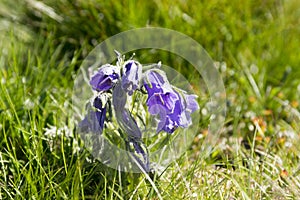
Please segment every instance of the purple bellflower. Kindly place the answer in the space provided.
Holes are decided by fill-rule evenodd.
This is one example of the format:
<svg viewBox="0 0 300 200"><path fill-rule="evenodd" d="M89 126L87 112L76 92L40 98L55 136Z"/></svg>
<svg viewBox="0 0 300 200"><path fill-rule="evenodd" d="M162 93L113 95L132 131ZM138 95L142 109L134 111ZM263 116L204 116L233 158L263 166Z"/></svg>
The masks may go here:
<svg viewBox="0 0 300 200"><path fill-rule="evenodd" d="M103 107L101 99L98 97L96 97L94 101L93 105L96 109L96 114L97 120L99 123L101 129L103 129L104 125L104 123L106 115L106 108L105 104Z"/></svg>
<svg viewBox="0 0 300 200"><path fill-rule="evenodd" d="M140 63L136 61L132 60L129 60L124 63L123 68L122 87L130 96L132 95L134 91L140 87L140 81L142 77L142 67Z"/></svg>
<svg viewBox="0 0 300 200"><path fill-rule="evenodd" d="M118 81L120 72L119 73L119 68L116 66L108 64L106 64L99 68L99 70L91 77L90 84L91 85L93 90L95 90L99 92L104 92L112 88L117 81Z"/></svg>
<svg viewBox="0 0 300 200"><path fill-rule="evenodd" d="M191 119L190 114L198 109L199 109L198 103L196 101L196 95L188 95L182 91L178 92L171 86L167 80L165 73L160 70L147 70L144 82L144 86L148 93L148 97L147 102L148 110L151 115L159 115L159 121L157 129L157 133L163 130L169 133L172 133L179 127L187 128L192 122Z"/></svg>
<svg viewBox="0 0 300 200"><path fill-rule="evenodd" d="M163 130L169 133L170 133L174 132L176 128L180 126L181 127L186 128L192 124L191 116L191 112L192 113L199 109L199 106L196 100L197 96L195 95L189 95L185 93L181 94L182 93L177 92L179 99L175 104L175 107L172 113L166 115L166 122L164 126L163 125Z"/></svg>
<svg viewBox="0 0 300 200"><path fill-rule="evenodd" d="M88 132L99 133L101 134L104 127L104 123L106 114L106 108L105 106L103 107L102 103L99 97L96 97L94 101L93 106L95 108L89 108L89 112L88 113L83 120L79 123L79 127L82 132Z"/></svg>
<svg viewBox="0 0 300 200"><path fill-rule="evenodd" d="M167 79L165 74L161 71L155 70L148 70L145 74L144 86L147 91L148 95L147 103L146 103L149 109L150 114L157 114L157 109L158 111L161 107L162 108L166 109L166 111L171 112L173 111L175 104L175 103L178 99L178 97L172 88ZM156 107L160 104L160 108Z"/></svg>

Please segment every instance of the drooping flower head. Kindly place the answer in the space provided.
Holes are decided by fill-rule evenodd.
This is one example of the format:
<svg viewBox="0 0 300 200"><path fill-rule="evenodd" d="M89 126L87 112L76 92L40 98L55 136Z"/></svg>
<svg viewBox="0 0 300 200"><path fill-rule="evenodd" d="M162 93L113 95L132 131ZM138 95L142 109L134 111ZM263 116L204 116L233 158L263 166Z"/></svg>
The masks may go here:
<svg viewBox="0 0 300 200"><path fill-rule="evenodd" d="M174 92L166 77L165 73L159 70L148 70L145 74L144 82L144 86L147 91L148 94L147 105L151 114L155 114L155 111L157 107L158 104L169 112L171 112L174 108L176 100L178 100L177 96Z"/></svg>
<svg viewBox="0 0 300 200"><path fill-rule="evenodd" d="M91 85L93 90L95 90L99 92L104 92L112 88L114 84L118 82L120 72L119 68L116 66L108 64L106 64L99 68L99 70L91 77L90 84Z"/></svg>
<svg viewBox="0 0 300 200"><path fill-rule="evenodd" d="M106 115L106 108L104 104L103 106L101 99L98 97L97 96L94 100L93 107L89 109L89 111L88 113L83 120L79 123L79 127L82 132L102 133L104 127L104 123Z"/></svg>
<svg viewBox="0 0 300 200"><path fill-rule="evenodd" d="M106 115L106 106L104 105L103 104L100 98L98 97L96 97L94 101L93 105L96 109L96 113L97 121L98 121L101 128L102 130L103 128Z"/></svg>
<svg viewBox="0 0 300 200"><path fill-rule="evenodd" d="M130 96L132 95L134 91L140 87L140 83L142 76L142 67L140 63L136 61L132 60L129 60L125 62L123 66L122 87Z"/></svg>
<svg viewBox="0 0 300 200"><path fill-rule="evenodd" d="M164 72L157 70L148 70L145 74L144 87L146 88L148 95L147 104L149 113L152 115L159 115L159 121L157 129L157 133L163 130L169 133L172 133L179 127L187 128L192 122L191 119L190 114L198 109L199 109L198 103L196 101L196 95L189 95L182 91L176 91L176 89L170 85Z"/></svg>

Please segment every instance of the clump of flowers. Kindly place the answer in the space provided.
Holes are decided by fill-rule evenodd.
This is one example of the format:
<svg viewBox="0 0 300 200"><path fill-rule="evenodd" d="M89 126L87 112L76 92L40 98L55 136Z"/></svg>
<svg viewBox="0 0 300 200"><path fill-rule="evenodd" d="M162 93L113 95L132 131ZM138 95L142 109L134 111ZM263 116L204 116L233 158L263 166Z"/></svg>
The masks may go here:
<svg viewBox="0 0 300 200"><path fill-rule="evenodd" d="M125 60L125 57L116 52L118 56L118 60L116 65L106 64L101 67L91 75L89 83L95 95L91 98L90 110L83 120L80 122L79 127L82 132L92 132L102 134L105 127L105 123L108 109L113 109L115 117L122 131L122 137L125 141L127 148L133 155L137 162L147 171L149 171L149 159L147 149L142 140L142 132L138 125L136 120L130 111L126 106L128 99L138 92L143 95L147 95L145 103L149 114L153 116L157 121L156 134L163 132L170 134L174 133L179 127L186 128L192 124L191 114L200 108L196 100L197 96L193 94L189 94L185 91L170 84L168 80L165 72L160 69L160 62L149 69L144 70L142 64L132 58Z"/></svg>

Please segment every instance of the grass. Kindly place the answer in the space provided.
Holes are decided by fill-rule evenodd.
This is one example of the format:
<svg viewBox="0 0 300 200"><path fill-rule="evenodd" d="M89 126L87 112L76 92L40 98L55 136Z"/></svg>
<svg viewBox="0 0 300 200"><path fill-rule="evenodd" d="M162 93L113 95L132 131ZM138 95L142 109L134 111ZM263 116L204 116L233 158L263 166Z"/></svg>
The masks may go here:
<svg viewBox="0 0 300 200"><path fill-rule="evenodd" d="M248 0L242 1L181 1L140 1L126 0L122 2L90 0L86 1L48 0L40 8L35 0L17 1L0 0L0 7L0 185L0 199L189 199L299 199L300 184L299 169L299 136L300 54L299 37L300 17L299 2L295 0L268 0L259 2ZM122 31L145 26L158 26L177 30L194 38L207 50L215 62L223 78L227 96L227 115L224 130L213 151L208 157L201 157L201 144L206 136L208 121L200 122L200 131L189 150L180 158L170 165L164 173L157 175L122 173L107 167L93 159L89 153L81 148L82 144L74 133L76 124L70 112L72 108L71 99L74 79L81 63L90 50L101 41ZM138 56L142 63L152 62L154 57L159 56L162 62L174 67L192 81L192 75L188 72L193 68L184 61L164 52L153 54L141 51Z"/></svg>

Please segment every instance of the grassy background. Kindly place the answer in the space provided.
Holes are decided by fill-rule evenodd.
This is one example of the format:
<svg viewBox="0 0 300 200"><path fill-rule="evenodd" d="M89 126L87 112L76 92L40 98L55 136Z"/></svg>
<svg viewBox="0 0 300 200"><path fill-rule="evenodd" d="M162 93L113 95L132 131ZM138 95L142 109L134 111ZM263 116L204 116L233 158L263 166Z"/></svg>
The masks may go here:
<svg viewBox="0 0 300 200"><path fill-rule="evenodd" d="M194 0L161 1L157 0L145 1L127 0L123 1L77 0L46 0L41 4L34 0L0 0L0 174L0 199L47 199L52 198L71 199L158 199L162 198L179 199L299 199L300 186L299 169L299 141L300 49L300 3L296 0L233 1L225 0L198 1ZM206 133L207 121L201 124L201 129L190 150L172 165L160 176L150 180L147 176L122 173L106 168L92 159L88 152L77 149L80 144L75 136L69 136L74 130L75 124L70 112L73 81L82 60L98 43L109 37L122 31L147 26L170 28L189 35L203 45L218 66L226 87L228 108L225 129L213 153L206 159L199 157L200 144ZM162 54L162 62L174 67L189 77L190 66L185 67L186 63L172 55ZM145 62L153 61L153 55L142 54L140 61ZM47 132L56 134L55 138L47 136Z"/></svg>

